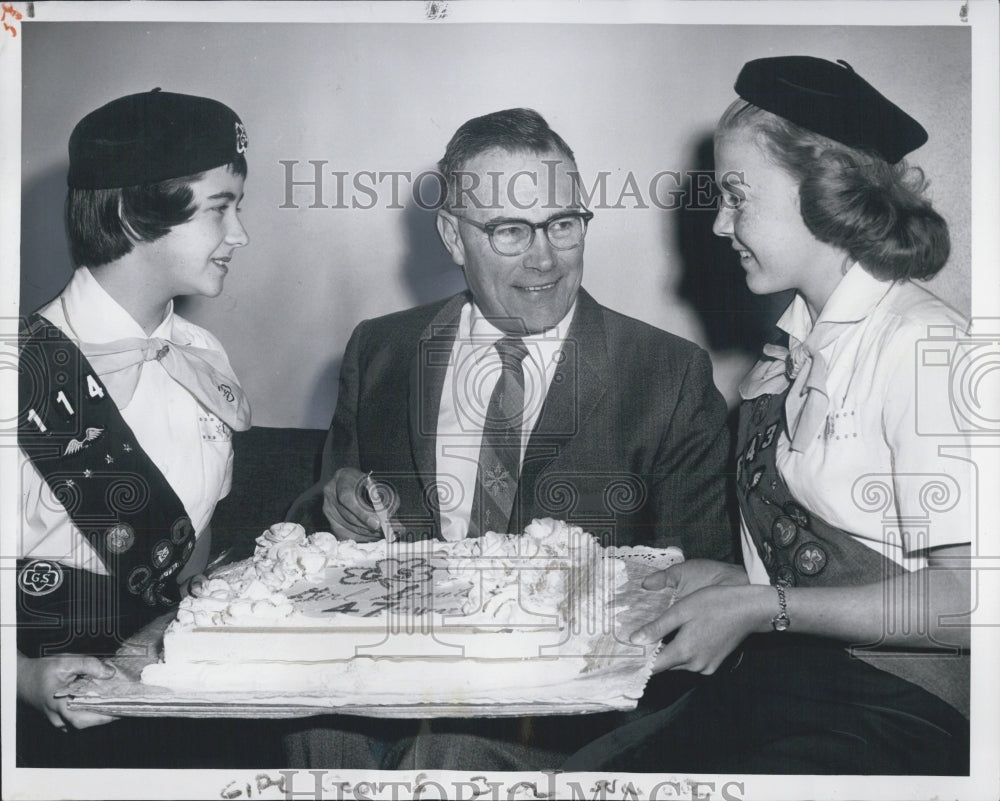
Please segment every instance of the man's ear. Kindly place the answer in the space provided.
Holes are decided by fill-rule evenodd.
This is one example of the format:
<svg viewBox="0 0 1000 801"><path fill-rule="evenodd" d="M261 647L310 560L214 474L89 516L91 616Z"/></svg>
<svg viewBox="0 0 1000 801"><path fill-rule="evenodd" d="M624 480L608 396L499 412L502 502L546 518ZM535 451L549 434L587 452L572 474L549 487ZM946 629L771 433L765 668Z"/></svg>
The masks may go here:
<svg viewBox="0 0 1000 801"><path fill-rule="evenodd" d="M438 233L445 247L456 264L463 267L465 263L464 246L458 228L458 220L454 215L442 208L438 210L436 222Z"/></svg>

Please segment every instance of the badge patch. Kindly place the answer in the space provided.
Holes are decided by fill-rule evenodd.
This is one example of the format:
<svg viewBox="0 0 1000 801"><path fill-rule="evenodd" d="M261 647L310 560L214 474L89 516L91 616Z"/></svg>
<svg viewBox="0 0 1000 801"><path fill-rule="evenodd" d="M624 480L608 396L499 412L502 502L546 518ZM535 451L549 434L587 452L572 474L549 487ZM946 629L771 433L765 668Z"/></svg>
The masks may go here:
<svg viewBox="0 0 1000 801"><path fill-rule="evenodd" d="M759 553L766 567L770 568L772 566L774 557L773 548L770 542L766 541L762 541L758 547Z"/></svg>
<svg viewBox="0 0 1000 801"><path fill-rule="evenodd" d="M160 574L161 579L166 578L172 575L178 571L182 565L182 563L180 560L176 560L169 566L164 570Z"/></svg>
<svg viewBox="0 0 1000 801"><path fill-rule="evenodd" d="M152 571L147 566L138 566L132 570L127 579L127 585L130 592L136 595L140 595L152 579Z"/></svg>
<svg viewBox="0 0 1000 801"><path fill-rule="evenodd" d="M775 584L786 587L795 586L796 582L794 572L790 567L786 565L779 568L776 575Z"/></svg>
<svg viewBox="0 0 1000 801"><path fill-rule="evenodd" d="M237 153L242 154L248 150L248 136L245 128L242 123L236 122L235 127L236 140L235 145Z"/></svg>
<svg viewBox="0 0 1000 801"><path fill-rule="evenodd" d="M163 592L163 582L159 581L149 585L142 593L142 600L149 606L165 605L169 606L173 603Z"/></svg>
<svg viewBox="0 0 1000 801"><path fill-rule="evenodd" d="M808 576L813 576L819 574L825 568L827 561L827 556L824 550L817 545L811 543L802 545L795 555L794 561L796 569L801 573Z"/></svg>
<svg viewBox="0 0 1000 801"><path fill-rule="evenodd" d="M787 547L794 541L798 533L798 529L794 521L789 517L784 515L777 518L772 525L772 536L776 544L780 547Z"/></svg>
<svg viewBox="0 0 1000 801"><path fill-rule="evenodd" d="M186 540L193 537L194 533L193 525L187 516L178 518L172 526L171 535L171 539L174 544L178 544L182 543Z"/></svg>
<svg viewBox="0 0 1000 801"><path fill-rule="evenodd" d="M168 540L161 540L154 545L151 554L151 561L154 567L158 570L164 567L169 561L173 553L173 547Z"/></svg>
<svg viewBox="0 0 1000 801"><path fill-rule="evenodd" d="M39 560L35 560L26 565L18 577L18 583L21 590L26 593L33 596L43 596L53 592L63 583L63 571L58 563Z"/></svg>
<svg viewBox="0 0 1000 801"><path fill-rule="evenodd" d="M120 554L131 548L135 541L135 537L133 529L128 524L118 524L107 531L106 538L106 544L109 551L116 554Z"/></svg>
<svg viewBox="0 0 1000 801"><path fill-rule="evenodd" d="M810 526L810 518L808 513L798 504L794 502L789 502L784 505L783 510L787 516L791 518L800 528L808 529Z"/></svg>
<svg viewBox="0 0 1000 801"><path fill-rule="evenodd" d="M63 456L67 456L75 454L87 447L93 442L97 440L104 432L104 428L90 427L86 429L85 434L82 440L72 439L68 443L64 452Z"/></svg>

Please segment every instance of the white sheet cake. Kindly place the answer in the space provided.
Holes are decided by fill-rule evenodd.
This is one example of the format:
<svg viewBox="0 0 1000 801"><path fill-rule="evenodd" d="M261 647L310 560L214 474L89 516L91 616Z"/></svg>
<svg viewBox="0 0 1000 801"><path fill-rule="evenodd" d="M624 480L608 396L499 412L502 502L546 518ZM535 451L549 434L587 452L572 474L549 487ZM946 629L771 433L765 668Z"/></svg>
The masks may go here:
<svg viewBox="0 0 1000 801"><path fill-rule="evenodd" d="M580 528L547 518L534 521L521 536L492 533L456 542L437 541L356 543L322 532L307 536L298 524L277 523L258 538L255 557L216 572L185 599L164 637L164 660L144 668L142 682L182 690L320 694L372 700L409 698L415 703L527 703L591 695L618 708L633 706L649 676L653 649L631 645L615 624L637 591L621 559ZM676 548L655 552L658 568L684 558ZM601 675L625 677L620 689L595 680Z"/></svg>

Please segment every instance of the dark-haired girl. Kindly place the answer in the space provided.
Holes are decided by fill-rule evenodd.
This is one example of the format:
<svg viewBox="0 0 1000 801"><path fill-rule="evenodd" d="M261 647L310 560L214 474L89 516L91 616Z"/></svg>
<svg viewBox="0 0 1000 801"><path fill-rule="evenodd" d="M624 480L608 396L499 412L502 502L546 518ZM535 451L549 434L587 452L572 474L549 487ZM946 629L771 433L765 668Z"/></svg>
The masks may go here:
<svg viewBox="0 0 1000 801"><path fill-rule="evenodd" d="M80 120L70 138L66 224L76 271L62 293L25 321L20 351L18 442L22 454L20 523L17 541L17 634L18 762L26 766L120 766L134 745L142 757L164 751L135 741L135 726L117 725L117 733L79 731L111 722L111 717L71 706L67 690L77 678L108 679L115 673L106 661L126 639L174 606L186 581L204 569L209 557L211 516L219 499L229 492L233 465L232 431L250 427L250 409L220 341L212 334L175 313L173 298L186 295L219 296L235 253L249 241L239 215L247 169L247 136L241 120L230 108L212 99L157 90L115 99Z"/></svg>
<svg viewBox="0 0 1000 801"><path fill-rule="evenodd" d="M655 667L712 674L707 682L669 708L600 739L569 760L566 769L759 773L963 774L968 772L968 631L959 617L970 608L968 570L975 485L946 398L947 369L937 372L953 344L943 332L963 333L966 321L914 281L933 277L950 253L947 225L924 195L924 175L901 158L926 140L924 129L846 66L807 57L761 59L746 65L735 87L741 97L724 112L715 135L716 174L721 196L714 232L730 239L755 294L794 290L796 295L778 323L784 341L770 344L743 383L736 470L745 568L691 559L646 581L649 588L675 586L677 600L659 619L632 635L635 642L665 641ZM937 360L927 361L924 340L936 336Z"/></svg>

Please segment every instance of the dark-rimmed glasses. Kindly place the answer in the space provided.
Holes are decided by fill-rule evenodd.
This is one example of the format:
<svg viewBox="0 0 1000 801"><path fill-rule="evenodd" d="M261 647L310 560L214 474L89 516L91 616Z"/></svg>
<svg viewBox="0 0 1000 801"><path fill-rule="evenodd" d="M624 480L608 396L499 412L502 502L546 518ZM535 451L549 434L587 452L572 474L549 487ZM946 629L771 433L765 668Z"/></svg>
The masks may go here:
<svg viewBox="0 0 1000 801"><path fill-rule="evenodd" d="M594 217L593 212L586 210L563 213L539 223L534 223L524 220L505 220L483 223L449 210L456 217L463 220L485 232L488 236L492 249L500 256L518 256L529 250L533 243L536 229L543 229L552 247L561 250L571 249L583 243L589 221Z"/></svg>

